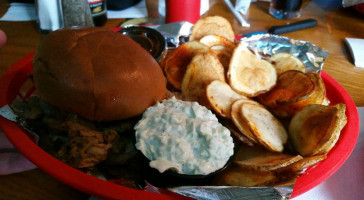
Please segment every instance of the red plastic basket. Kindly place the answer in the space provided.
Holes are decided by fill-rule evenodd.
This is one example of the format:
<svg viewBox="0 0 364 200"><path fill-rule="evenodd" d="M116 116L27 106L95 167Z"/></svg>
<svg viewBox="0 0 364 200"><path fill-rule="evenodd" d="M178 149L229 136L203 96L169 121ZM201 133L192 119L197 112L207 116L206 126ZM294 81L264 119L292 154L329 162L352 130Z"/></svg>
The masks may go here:
<svg viewBox="0 0 364 200"><path fill-rule="evenodd" d="M27 137L22 128L15 123L0 117L0 127L17 149L26 157L41 169L59 180L77 189L98 197L105 199L186 199L179 195L170 195L153 193L129 188L99 179L86 174L58 160L37 146L32 140ZM345 103L347 108L346 113L348 122L342 131L339 139L336 145L329 153L327 158L309 170L298 178L293 191L291 198L295 197L313 188L325 180L338 170L350 155L356 143L359 131L359 119L357 110L353 101L347 92L332 78L324 72L322 72L322 78L325 84L327 91L327 96L332 104L341 103ZM32 64L33 53L29 54L9 68L0 78L0 107L10 103L15 99L24 83L28 80L29 76L33 69Z"/></svg>
<svg viewBox="0 0 364 200"><path fill-rule="evenodd" d="M364 3L360 4L358 4L354 6L355 9L362 14L364 14Z"/></svg>

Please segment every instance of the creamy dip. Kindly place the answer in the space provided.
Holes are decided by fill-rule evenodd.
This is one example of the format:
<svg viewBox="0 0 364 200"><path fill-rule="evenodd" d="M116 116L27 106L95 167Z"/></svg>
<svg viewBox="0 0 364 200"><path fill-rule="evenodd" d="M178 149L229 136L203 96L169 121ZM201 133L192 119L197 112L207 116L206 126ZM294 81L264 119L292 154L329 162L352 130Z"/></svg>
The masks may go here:
<svg viewBox="0 0 364 200"><path fill-rule="evenodd" d="M140 150L150 161L150 166L157 169L162 173L166 170L171 168L181 174L196 175L206 175L223 167L233 154L234 143L229 130L220 124L217 118L211 111L195 102L189 102L178 100L173 97L171 99L165 100L149 108L144 112L143 117L135 126L136 134L136 148Z"/></svg>

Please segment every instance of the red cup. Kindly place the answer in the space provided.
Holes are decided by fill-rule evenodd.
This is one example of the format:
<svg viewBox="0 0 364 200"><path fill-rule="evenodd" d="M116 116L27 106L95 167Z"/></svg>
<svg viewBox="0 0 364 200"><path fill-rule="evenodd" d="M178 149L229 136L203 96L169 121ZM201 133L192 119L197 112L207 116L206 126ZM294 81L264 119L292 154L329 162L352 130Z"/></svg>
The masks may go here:
<svg viewBox="0 0 364 200"><path fill-rule="evenodd" d="M182 21L187 21L191 23L195 23L200 17L200 0L166 0L166 23L170 23Z"/></svg>

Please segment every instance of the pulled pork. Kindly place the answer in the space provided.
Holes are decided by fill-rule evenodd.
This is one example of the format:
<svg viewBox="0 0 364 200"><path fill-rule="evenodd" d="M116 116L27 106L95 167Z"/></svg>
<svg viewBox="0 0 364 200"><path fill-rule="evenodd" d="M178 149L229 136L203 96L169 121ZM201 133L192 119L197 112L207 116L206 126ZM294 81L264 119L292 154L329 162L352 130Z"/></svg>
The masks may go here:
<svg viewBox="0 0 364 200"><path fill-rule="evenodd" d="M70 121L67 121L66 124L68 128L68 134L69 140L58 152L61 160L70 165L77 168L82 168L94 166L102 161L106 160L108 154L108 150L112 147L112 143L118 135L116 131L109 129L102 132L97 130L90 126Z"/></svg>

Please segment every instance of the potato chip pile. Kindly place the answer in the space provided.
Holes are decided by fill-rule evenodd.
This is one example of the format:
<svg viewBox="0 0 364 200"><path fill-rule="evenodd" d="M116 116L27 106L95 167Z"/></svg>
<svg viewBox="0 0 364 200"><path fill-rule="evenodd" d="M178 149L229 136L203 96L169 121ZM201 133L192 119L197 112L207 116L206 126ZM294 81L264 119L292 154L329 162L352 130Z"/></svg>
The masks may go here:
<svg viewBox="0 0 364 200"><path fill-rule="evenodd" d="M216 179L216 184L227 185L250 186L285 185L294 183L295 178L299 176L306 168L326 158L326 155L336 143L340 135L340 131L346 125L345 104L329 105L324 84L319 74L307 71L304 64L296 57L287 53L278 53L269 57L262 58L253 53L243 42L236 42L231 25L226 19L218 16L213 16L200 19L193 27L189 41L181 45L168 55L162 63L162 67L170 85L175 90L181 92L185 101L196 101L214 111L231 131L237 140L240 141L234 157L234 163Z"/></svg>

